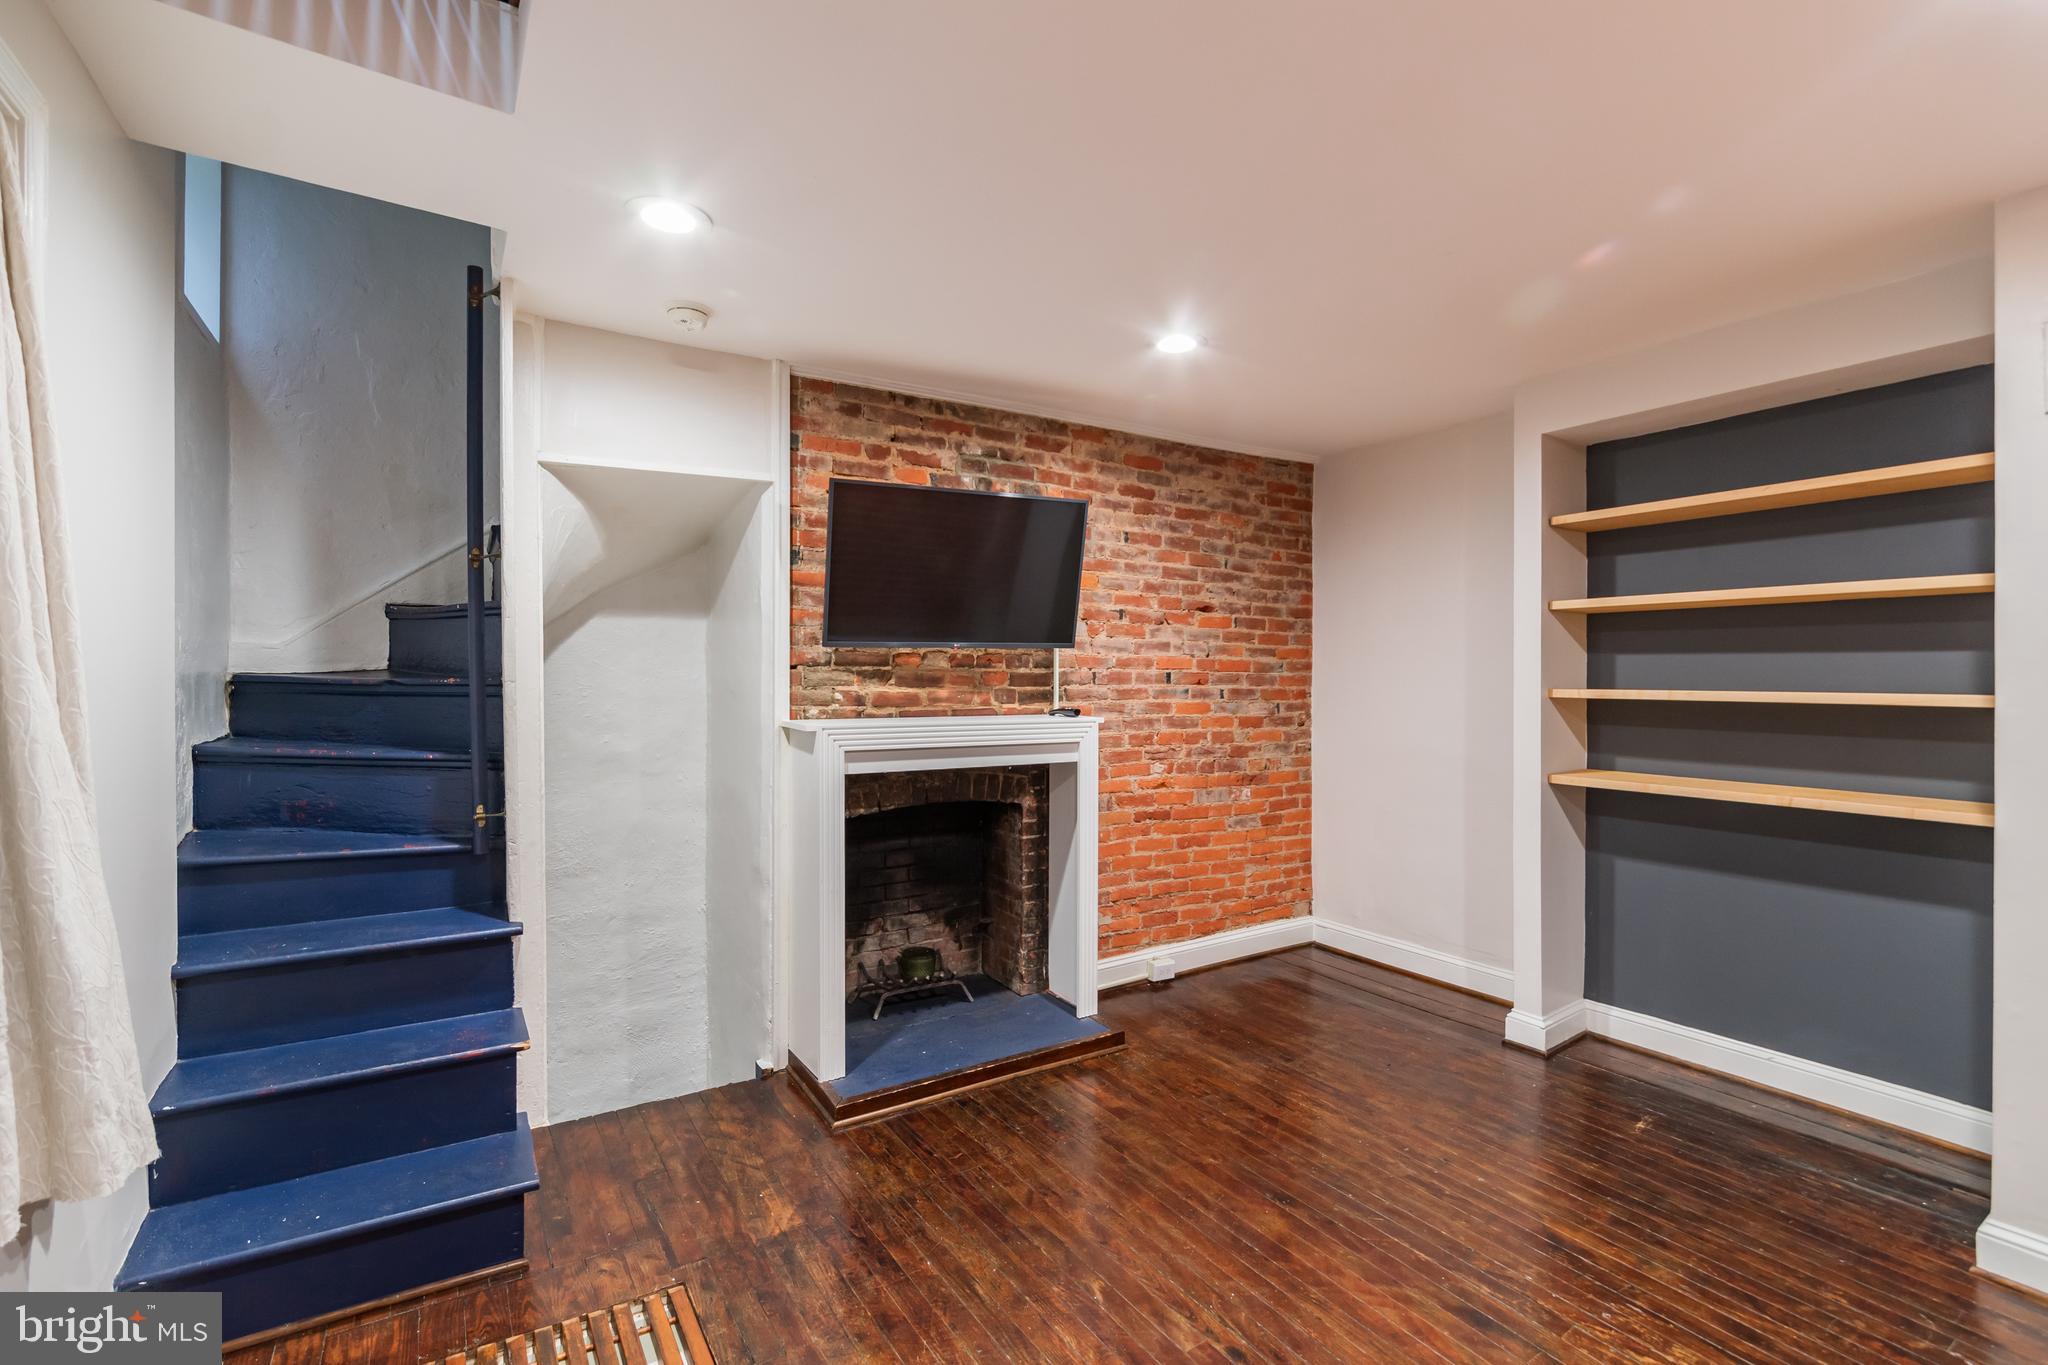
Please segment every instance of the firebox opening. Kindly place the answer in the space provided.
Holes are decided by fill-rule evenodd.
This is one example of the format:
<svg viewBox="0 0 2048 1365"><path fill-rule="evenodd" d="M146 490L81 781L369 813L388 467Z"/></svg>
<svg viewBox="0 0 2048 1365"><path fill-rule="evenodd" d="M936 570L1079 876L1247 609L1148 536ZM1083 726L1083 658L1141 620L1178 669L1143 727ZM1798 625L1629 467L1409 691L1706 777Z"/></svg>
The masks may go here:
<svg viewBox="0 0 2048 1365"><path fill-rule="evenodd" d="M883 990L899 991L925 981L963 981L966 995L1000 988L1023 996L1047 989L1044 805L1045 769L1039 768L955 770L848 778L846 837L846 988L848 1002L876 1001ZM905 952L929 949L923 962Z"/></svg>

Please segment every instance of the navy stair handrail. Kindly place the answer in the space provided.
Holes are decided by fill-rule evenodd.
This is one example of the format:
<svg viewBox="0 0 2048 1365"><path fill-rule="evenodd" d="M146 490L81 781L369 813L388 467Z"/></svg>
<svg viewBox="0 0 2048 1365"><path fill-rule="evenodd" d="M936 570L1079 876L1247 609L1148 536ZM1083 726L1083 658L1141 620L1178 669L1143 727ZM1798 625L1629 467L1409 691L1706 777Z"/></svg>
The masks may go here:
<svg viewBox="0 0 2048 1365"><path fill-rule="evenodd" d="M487 559L483 490L483 306L486 298L497 295L496 289L485 290L483 268L471 265L468 269L466 434L467 570L466 606L470 759L473 806L472 852L480 857L487 852L488 788L485 699L484 567Z"/></svg>

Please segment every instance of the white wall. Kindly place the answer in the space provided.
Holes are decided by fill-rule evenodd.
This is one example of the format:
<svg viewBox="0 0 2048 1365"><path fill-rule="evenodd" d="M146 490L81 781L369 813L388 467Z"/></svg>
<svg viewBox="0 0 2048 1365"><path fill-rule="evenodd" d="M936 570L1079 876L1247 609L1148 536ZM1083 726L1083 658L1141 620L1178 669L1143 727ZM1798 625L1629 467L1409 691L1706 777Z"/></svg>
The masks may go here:
<svg viewBox="0 0 2048 1365"><path fill-rule="evenodd" d="M720 1081L742 1078L772 1051L774 928L771 900L775 810L771 777L777 736L769 725L786 693L787 671L773 668L777 645L786 643L788 594L770 568L788 557L780 552L787 524L776 497L765 489L754 503L735 509L704 552L710 566L723 565L707 619L706 763L709 836L706 865L708 958L719 969L708 985L708 1075ZM727 913L727 906L746 907L741 913Z"/></svg>
<svg viewBox="0 0 2048 1365"><path fill-rule="evenodd" d="M229 667L231 616L229 437L222 346L181 292L175 305L176 587L177 678L174 793L180 834L190 828L192 807L192 745L223 735L227 728L226 679ZM194 283L219 293L219 240L217 219L209 242L180 240L181 267L210 276ZM189 195L183 216L187 236L195 233ZM212 175L201 177L218 196L218 166Z"/></svg>
<svg viewBox="0 0 2048 1365"><path fill-rule="evenodd" d="M548 1115L555 1122L702 1089L708 1073L706 626L711 590L702 552L646 570L595 595L550 625L546 660L549 967Z"/></svg>
<svg viewBox="0 0 2048 1365"><path fill-rule="evenodd" d="M174 166L171 154L131 143L123 136L69 46L39 0L0 0L0 36L49 103L49 173L41 304L84 653L86 700L103 855L146 1083L155 1086L175 1054L169 971L175 954L174 599ZM146 1209L145 1187L139 1175L108 1199L33 1210L22 1240L0 1249L0 1290L107 1288Z"/></svg>
<svg viewBox="0 0 2048 1365"><path fill-rule="evenodd" d="M1498 994L1514 959L1509 859L1510 643L1512 425L1503 414L1326 460L1317 467L1315 497L1314 878L1317 918L1387 940L1371 947L1390 957L1404 945L1501 970L1493 981L1441 963L1435 974Z"/></svg>
<svg viewBox="0 0 2048 1365"><path fill-rule="evenodd" d="M537 1044L522 1073L521 1104L552 1122L744 1079L771 1049L773 978L771 753L779 696L774 644L786 633L786 594L777 592L786 518L774 476L786 459L786 370L779 364L623 337L530 317L513 326L515 384L506 470L508 806L513 912L527 927L518 981Z"/></svg>
<svg viewBox="0 0 2048 1365"><path fill-rule="evenodd" d="M770 362L551 321L545 325L545 389L539 443L541 454L628 466L771 477L788 452L771 449L778 396Z"/></svg>
<svg viewBox="0 0 2048 1365"><path fill-rule="evenodd" d="M2042 1007L2044 965L2048 963L2048 843L2040 835L2048 823L2048 632L2042 629L2044 601L2048 601L2048 187L1999 203L1995 222L1997 519L1996 672L1997 827L1994 834L1993 1093L1992 1210L1977 1239L1980 1267L2048 1292L2048 1082L2041 1063L2048 1054L2048 1014Z"/></svg>
<svg viewBox="0 0 2048 1365"><path fill-rule="evenodd" d="M491 262L486 228L232 166L225 176L224 334L232 464L233 664L237 670L270 671L381 667L386 657L383 605L388 601L456 601L463 593L466 267ZM485 326L485 449L496 449L497 328ZM487 506L495 507L495 464L487 461Z"/></svg>

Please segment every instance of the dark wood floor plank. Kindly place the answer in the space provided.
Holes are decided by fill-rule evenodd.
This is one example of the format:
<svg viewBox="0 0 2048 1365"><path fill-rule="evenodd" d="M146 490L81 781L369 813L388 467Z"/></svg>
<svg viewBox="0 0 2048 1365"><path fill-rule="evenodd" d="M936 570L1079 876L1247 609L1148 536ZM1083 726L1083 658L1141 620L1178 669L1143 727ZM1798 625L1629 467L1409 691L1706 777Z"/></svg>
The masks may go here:
<svg viewBox="0 0 2048 1365"><path fill-rule="evenodd" d="M1856 1361L1887 1359L2048 1360L2048 1305L1971 1274L1971 1240L1986 1208L1984 1162L1872 1124L1604 1043L1588 1042L1547 1062L1501 1046L1502 1007L1318 949L1300 949L1104 999L1103 1018L1130 1035L1125 1052L1025 1078L833 1137L778 1077L544 1128L535 1135L543 1187L530 1203L527 1271L383 1309L231 1356L240 1365L325 1365L429 1359L685 1282L721 1365L747 1361L898 1361L1463 1360Z"/></svg>
<svg viewBox="0 0 2048 1365"><path fill-rule="evenodd" d="M1666 1213L1654 1203L1645 1203L1645 1191L1661 1192L1679 1166L1673 1166L1663 1180L1638 1187L1623 1182L1592 1208L1596 1219L1587 1224L1626 1250L1629 1246L1646 1246L1655 1254L1661 1245L1658 1239L1670 1230L1662 1221ZM1705 1290L1709 1302L1741 1315L1752 1296L1769 1305L1777 1288L1773 1280L1745 1281L1739 1265L1723 1262L1705 1285L1687 1285L1693 1291ZM1610 1169L1624 1169L1625 1162L1611 1152L1602 1164L1595 1164L1584 1179L1596 1179ZM1469 1136L1510 1141L1514 1134L1486 1134L1485 1119L1465 1119L1463 1128L1482 1130ZM1702 1216L1696 1212L1678 1225L1688 1235ZM1707 1218L1713 1218L1720 1191L1710 1191ZM1550 1164L1571 1158L1569 1147L1553 1155ZM1520 1054L1506 1054L1502 1064L1520 1064ZM1742 1247L1738 1246L1728 1254L1733 1259ZM1853 1328L1853 1322L1843 1322L1843 1328Z"/></svg>

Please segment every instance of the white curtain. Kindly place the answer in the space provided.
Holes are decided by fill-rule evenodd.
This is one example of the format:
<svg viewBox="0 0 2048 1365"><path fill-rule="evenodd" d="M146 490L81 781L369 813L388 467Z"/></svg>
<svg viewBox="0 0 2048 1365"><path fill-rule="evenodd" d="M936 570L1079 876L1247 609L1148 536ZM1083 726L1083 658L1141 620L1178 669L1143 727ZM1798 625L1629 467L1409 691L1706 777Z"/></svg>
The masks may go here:
<svg viewBox="0 0 2048 1365"><path fill-rule="evenodd" d="M0 1244L18 1236L21 1207L45 1200L82 1200L110 1193L157 1154L100 854L88 758L79 631L71 594L43 351L34 302L18 147L0 131L0 225L5 270L0 270L0 647L0 1007Z"/></svg>

